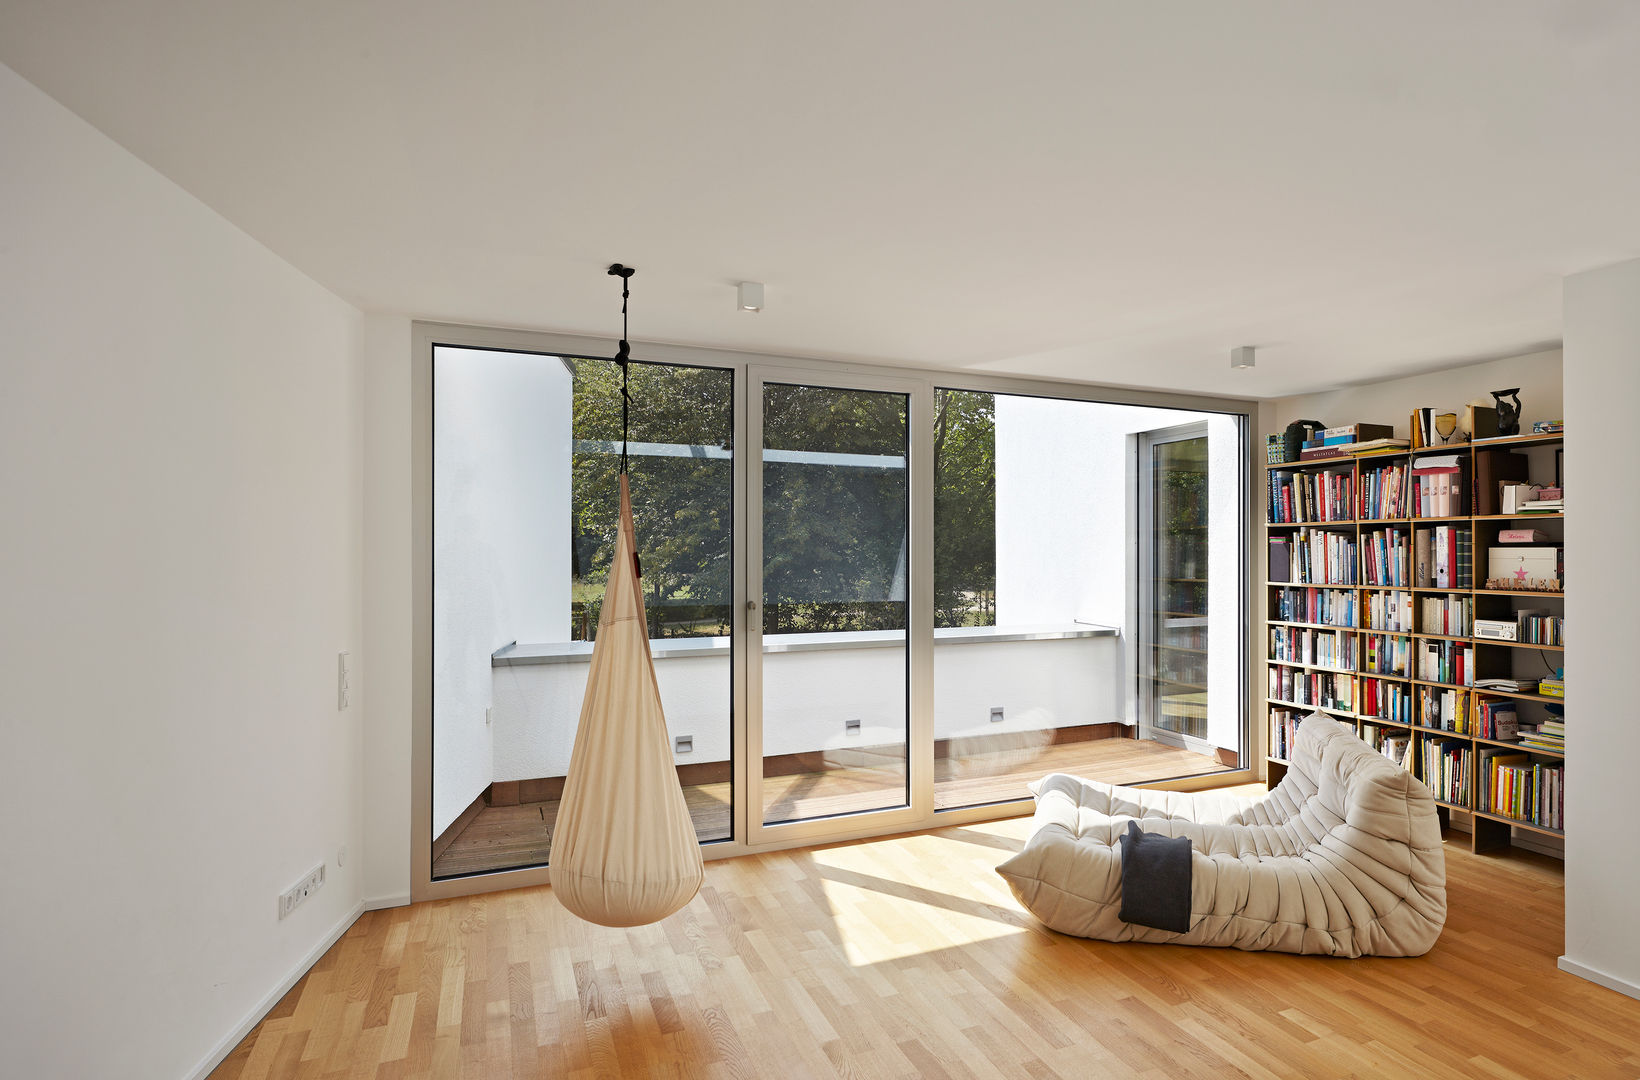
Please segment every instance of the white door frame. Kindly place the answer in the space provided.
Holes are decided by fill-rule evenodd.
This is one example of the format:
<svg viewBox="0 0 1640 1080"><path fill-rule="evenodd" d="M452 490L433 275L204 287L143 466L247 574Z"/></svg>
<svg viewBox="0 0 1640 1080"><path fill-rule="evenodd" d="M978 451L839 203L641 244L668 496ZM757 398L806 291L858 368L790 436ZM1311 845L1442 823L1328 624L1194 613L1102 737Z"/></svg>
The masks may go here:
<svg viewBox="0 0 1640 1080"><path fill-rule="evenodd" d="M745 466L744 500L747 510L743 534L746 552L741 576L745 595L736 598L736 609L742 619L737 637L745 642L745 753L740 770L745 843L752 848L834 838L864 828L889 830L914 826L933 811L932 626L931 416L932 392L926 381L831 370L753 364L748 371L746 394L747 437L736 456ZM765 385L773 383L904 394L908 403L907 520L909 534L907 580L907 800L904 806L773 824L763 822L763 582L763 406Z"/></svg>
<svg viewBox="0 0 1640 1080"><path fill-rule="evenodd" d="M1137 576L1134 587L1138 608L1134 654L1138 712L1138 737L1204 754L1213 754L1216 748L1205 740L1157 726L1155 720L1158 703L1153 682L1147 677L1153 660L1154 591L1149 584L1155 580L1155 554L1148 523L1152 521L1155 511L1152 453L1156 446L1209 438L1209 428L1206 420L1136 433L1137 515L1134 522L1134 534L1138 547ZM1201 616L1202 625L1207 625L1207 616Z"/></svg>

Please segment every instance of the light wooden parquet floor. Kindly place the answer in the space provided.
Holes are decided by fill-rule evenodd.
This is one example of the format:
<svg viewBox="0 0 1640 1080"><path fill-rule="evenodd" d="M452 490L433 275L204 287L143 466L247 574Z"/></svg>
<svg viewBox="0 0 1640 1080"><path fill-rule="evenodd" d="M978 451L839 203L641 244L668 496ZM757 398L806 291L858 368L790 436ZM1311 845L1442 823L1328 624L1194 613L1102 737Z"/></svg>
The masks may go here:
<svg viewBox="0 0 1640 1080"><path fill-rule="evenodd" d="M1557 971L1564 886L1558 862L1533 855L1476 856L1457 833L1448 849L1452 917L1437 947L1424 958L1346 960L1084 941L1047 932L1022 911L992 867L1022 844L1030 820L1022 818L898 837L709 862L704 890L686 909L659 925L616 931L577 921L541 887L365 914L215 1072L217 1080L311 1077L404 1079L436 1077L922 1078L1401 1077L1640 1077L1640 1003Z"/></svg>
<svg viewBox="0 0 1640 1080"><path fill-rule="evenodd" d="M1150 741L1130 738L1107 738L942 759L935 762L936 809L977 805L1028 796L1027 784L1051 772L1060 771L1117 784L1135 784L1227 770L1213 758ZM546 863L559 803L553 801L506 806L485 806L434 863L435 878ZM766 783L765 821L785 821L901 805L905 790L904 769L839 768L823 773L800 773L771 777ZM730 784L687 785L684 790L697 833L705 841L730 835Z"/></svg>

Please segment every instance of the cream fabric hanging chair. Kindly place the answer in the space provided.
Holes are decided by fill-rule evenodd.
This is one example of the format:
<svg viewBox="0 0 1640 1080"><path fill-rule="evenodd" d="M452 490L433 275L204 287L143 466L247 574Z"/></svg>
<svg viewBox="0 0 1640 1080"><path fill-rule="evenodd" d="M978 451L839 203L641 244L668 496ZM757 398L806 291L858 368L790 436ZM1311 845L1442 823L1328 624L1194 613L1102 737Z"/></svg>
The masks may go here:
<svg viewBox="0 0 1640 1080"><path fill-rule="evenodd" d="M682 908L697 894L705 875L700 847L674 763L647 634L627 476L620 474L620 517L616 549L606 588L581 715L550 848L549 870L552 889L566 908L581 918L604 926L623 927L657 922Z"/></svg>

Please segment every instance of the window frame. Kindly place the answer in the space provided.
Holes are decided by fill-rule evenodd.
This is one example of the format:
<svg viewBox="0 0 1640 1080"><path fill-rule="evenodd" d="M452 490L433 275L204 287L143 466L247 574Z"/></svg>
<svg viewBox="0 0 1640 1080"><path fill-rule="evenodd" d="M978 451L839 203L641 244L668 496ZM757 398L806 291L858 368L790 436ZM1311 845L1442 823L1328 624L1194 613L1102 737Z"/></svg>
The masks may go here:
<svg viewBox="0 0 1640 1080"><path fill-rule="evenodd" d="M930 423L934 388L1225 413L1241 418L1238 493L1244 519L1239 534L1241 567L1240 704L1246 767L1238 770L1157 783L1158 788L1184 791L1257 781L1262 726L1248 722L1254 713L1251 635L1262 614L1252 608L1250 551L1258 508L1249 501L1253 428L1259 403L1248 399L1105 386L1100 384L897 365L831 361L636 341L631 355L641 361L732 369L734 373L734 540L733 610L744 618L749 576L748 456L753 369L772 381L801 382L806 378L866 388L888 382L911 385L911 643L910 691L913 702L911 764L914 779L910 811L891 815L816 819L801 825L752 828L753 791L746 783L750 769L748 707L751 633L734 634L732 745L735 782L734 837L701 847L708 860L1019 816L1031 812L1030 798L935 812L932 803L932 714L920 717L932 701L933 435ZM417 902L548 883L548 869L540 866L435 880L431 877L432 769L432 374L434 345L601 358L615 355L616 338L482 327L417 320L411 323L410 390L411 574L410 799L411 899Z"/></svg>

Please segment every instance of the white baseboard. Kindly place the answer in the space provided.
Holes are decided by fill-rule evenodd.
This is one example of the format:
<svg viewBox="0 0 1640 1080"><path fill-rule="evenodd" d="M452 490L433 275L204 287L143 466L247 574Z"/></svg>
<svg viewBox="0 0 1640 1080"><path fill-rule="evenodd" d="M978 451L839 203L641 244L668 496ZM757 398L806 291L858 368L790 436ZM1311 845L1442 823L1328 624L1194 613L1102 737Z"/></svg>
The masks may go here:
<svg viewBox="0 0 1640 1080"><path fill-rule="evenodd" d="M366 904L361 902L339 921L304 958L300 960L281 982L266 995L230 1033L223 1038L188 1075L188 1080L202 1080L224 1060L280 1000L313 966L336 941L353 925L366 909Z"/></svg>
<svg viewBox="0 0 1640 1080"><path fill-rule="evenodd" d="M362 906L362 911L372 911L405 906L413 902L409 893L405 893L365 899Z"/></svg>
<svg viewBox="0 0 1640 1080"><path fill-rule="evenodd" d="M1633 998L1640 999L1640 986L1570 959L1563 955L1557 961L1558 967L1562 970L1602 986Z"/></svg>

